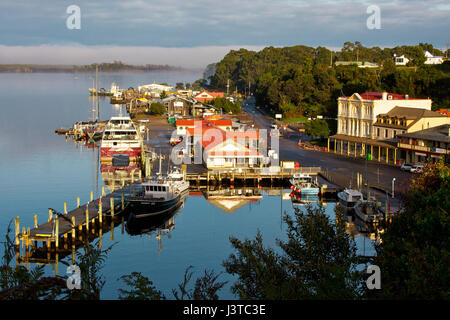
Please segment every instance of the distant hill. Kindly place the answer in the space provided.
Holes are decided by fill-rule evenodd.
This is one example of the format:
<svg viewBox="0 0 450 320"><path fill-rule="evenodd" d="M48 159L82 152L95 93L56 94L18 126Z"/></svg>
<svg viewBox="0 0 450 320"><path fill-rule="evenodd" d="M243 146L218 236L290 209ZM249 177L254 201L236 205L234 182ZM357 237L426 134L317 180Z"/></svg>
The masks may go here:
<svg viewBox="0 0 450 320"><path fill-rule="evenodd" d="M85 65L54 65L32 64L0 64L0 73L34 73L38 72L45 73L65 73L88 72L95 72L97 65L100 72L119 72L123 71L136 72L145 72L159 70L183 70L183 68L166 65L154 65L150 64L142 65L131 65L125 64L119 61L115 61L112 63L105 63Z"/></svg>

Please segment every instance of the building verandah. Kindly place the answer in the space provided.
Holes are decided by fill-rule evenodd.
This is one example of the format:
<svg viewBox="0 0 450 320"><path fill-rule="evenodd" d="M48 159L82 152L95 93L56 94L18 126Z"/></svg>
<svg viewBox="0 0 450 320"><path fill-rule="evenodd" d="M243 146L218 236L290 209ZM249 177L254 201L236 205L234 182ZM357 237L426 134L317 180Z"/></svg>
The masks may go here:
<svg viewBox="0 0 450 320"><path fill-rule="evenodd" d="M401 154L398 149L395 142L377 140L368 138L348 136L339 134L328 137L328 148L329 152L333 152L336 154L356 158L366 158L373 161L394 165L400 165L402 161Z"/></svg>

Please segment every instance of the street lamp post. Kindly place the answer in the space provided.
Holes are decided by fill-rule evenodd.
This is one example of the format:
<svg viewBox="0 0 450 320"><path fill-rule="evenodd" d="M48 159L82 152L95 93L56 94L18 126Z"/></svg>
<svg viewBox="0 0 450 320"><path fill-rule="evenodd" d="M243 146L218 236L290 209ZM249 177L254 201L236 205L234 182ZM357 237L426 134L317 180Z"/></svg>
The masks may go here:
<svg viewBox="0 0 450 320"><path fill-rule="evenodd" d="M392 198L394 198L394 186L396 178L393 178L392 181Z"/></svg>

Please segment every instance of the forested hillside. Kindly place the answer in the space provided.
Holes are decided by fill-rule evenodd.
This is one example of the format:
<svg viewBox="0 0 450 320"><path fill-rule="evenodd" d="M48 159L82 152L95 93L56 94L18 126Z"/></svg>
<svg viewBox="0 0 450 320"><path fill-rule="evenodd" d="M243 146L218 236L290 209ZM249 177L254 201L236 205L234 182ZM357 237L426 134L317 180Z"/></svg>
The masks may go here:
<svg viewBox="0 0 450 320"><path fill-rule="evenodd" d="M427 44L382 49L377 47L367 48L358 43L346 42L340 52L334 52L322 47L297 46L280 48L268 47L258 52L243 49L230 51L216 66L215 74L210 79L211 88L226 91L229 79L229 89L234 91L236 87L241 94L249 91L255 95L258 105L274 112L282 112L286 117L309 116L320 114L334 116L337 111L337 97L348 96L355 92L376 91L386 91L396 93L407 94L412 98L433 98L433 109L450 108L450 62L435 66L422 64L425 60L424 49L435 55L444 55L444 53ZM360 61L377 63L379 68L361 68L356 65L336 65L336 61ZM410 60L407 66L395 66L393 59L394 54L407 56Z"/></svg>

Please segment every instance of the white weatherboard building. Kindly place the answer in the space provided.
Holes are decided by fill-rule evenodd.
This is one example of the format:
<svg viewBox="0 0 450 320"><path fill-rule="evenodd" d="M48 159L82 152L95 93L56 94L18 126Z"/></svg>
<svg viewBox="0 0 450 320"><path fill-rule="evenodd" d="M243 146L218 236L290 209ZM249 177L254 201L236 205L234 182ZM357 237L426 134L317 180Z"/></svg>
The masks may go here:
<svg viewBox="0 0 450 320"><path fill-rule="evenodd" d="M153 92L162 93L163 91L168 92L174 89L172 88L174 87L159 84L153 83L154 84L150 84L139 86L138 89L139 92L146 92L144 91Z"/></svg>
<svg viewBox="0 0 450 320"><path fill-rule="evenodd" d="M426 51L424 53L427 60L423 63L428 64L441 64L443 63L445 58L440 56L433 56L430 52Z"/></svg>
<svg viewBox="0 0 450 320"><path fill-rule="evenodd" d="M404 66L410 61L408 58L403 55L399 56L396 56L394 53L394 59L395 65L399 65Z"/></svg>
<svg viewBox="0 0 450 320"><path fill-rule="evenodd" d="M337 134L357 137L374 138L374 132L373 125L376 121L379 114L386 114L392 109L397 106L401 107L418 108L431 110L432 99L409 99L408 96L384 92L368 92L361 94L355 93L349 97L338 97L338 123Z"/></svg>

